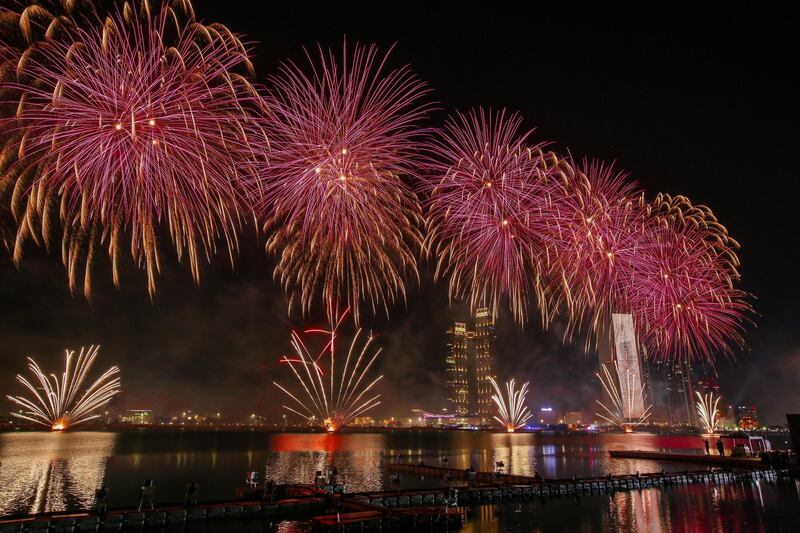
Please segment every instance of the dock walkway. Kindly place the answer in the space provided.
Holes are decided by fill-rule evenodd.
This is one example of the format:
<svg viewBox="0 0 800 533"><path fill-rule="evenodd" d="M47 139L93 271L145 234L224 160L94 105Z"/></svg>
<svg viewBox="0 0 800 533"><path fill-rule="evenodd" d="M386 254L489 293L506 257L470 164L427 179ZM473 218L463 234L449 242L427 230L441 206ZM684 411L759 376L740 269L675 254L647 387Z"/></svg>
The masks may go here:
<svg viewBox="0 0 800 533"><path fill-rule="evenodd" d="M671 461L687 463L699 463L721 467L766 470L770 469L769 465L762 463L760 459L756 458L735 457L714 455L692 454L684 454L664 452L635 450L610 450L609 455L613 458L621 458L644 459L663 461Z"/></svg>

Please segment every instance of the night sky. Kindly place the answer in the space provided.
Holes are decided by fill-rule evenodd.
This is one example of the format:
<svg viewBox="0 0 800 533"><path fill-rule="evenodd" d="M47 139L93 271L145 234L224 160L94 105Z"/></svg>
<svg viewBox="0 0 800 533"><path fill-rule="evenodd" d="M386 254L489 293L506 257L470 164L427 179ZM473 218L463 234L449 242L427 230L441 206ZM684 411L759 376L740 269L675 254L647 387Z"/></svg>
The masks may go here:
<svg viewBox="0 0 800 533"><path fill-rule="evenodd" d="M758 9L700 12L674 9L614 12L606 3L595 13L576 7L550 13L538 4L530 11L460 2L401 7L399 3L329 3L319 6L294 1L278 9L270 2L194 1L199 18L223 23L252 42L259 79L274 72L285 57L303 61L303 46L325 45L340 48L345 35L349 42L376 43L384 49L396 43L392 66L408 64L431 86L441 109L430 122L439 125L447 112L479 105L519 110L539 140L553 141L555 149L617 162L652 196L659 192L688 195L695 203L708 204L741 245L742 288L755 295L756 325L747 331L749 350L717 362L725 402L756 403L766 423L783 423L783 413L800 411L800 335L794 315L800 296L797 282L798 242L797 201L793 192L800 163L797 145L798 103L790 75L797 67L796 18L787 13ZM303 324L302 316L287 317L284 292L272 282L272 263L263 251L263 240L250 227L241 238L241 254L233 270L223 255L203 270L200 287L194 285L187 266L176 263L170 248L163 247L163 271L155 300L148 299L144 274L128 264L120 291L111 284L107 259L98 258L92 302L70 296L59 257L30 246L20 271L0 252L0 393L17 393L13 375L25 368L24 356L32 355L46 367L61 368L63 347L101 343L101 363L121 365L126 408L151 407L162 413L190 408L239 415L255 411L277 418L279 395L270 382L277 376L287 377L276 361L287 350L289 326ZM408 407L438 408L444 406L444 329L466 313L462 306L449 306L444 284L435 287L429 266L420 287L412 287L407 303L365 323L381 333L384 405L378 412L405 415ZM532 405L567 409L587 407L596 390L594 354L585 354L582 343L563 344L556 323L552 332L542 332L534 321L522 329L502 314L498 323L499 374L533 380Z"/></svg>

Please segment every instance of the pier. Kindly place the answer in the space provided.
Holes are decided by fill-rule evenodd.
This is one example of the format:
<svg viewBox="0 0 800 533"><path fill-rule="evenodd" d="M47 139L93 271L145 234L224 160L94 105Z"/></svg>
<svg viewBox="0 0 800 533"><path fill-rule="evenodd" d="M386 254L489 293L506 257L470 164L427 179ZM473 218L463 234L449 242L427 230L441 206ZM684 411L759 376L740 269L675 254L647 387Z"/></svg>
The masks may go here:
<svg viewBox="0 0 800 533"><path fill-rule="evenodd" d="M388 471L443 480L440 487L421 489L403 489L341 494L327 493L311 485L284 485L279 487L279 493L287 497L274 500L257 498L254 493L238 491L240 499L214 502L202 502L196 505L156 505L147 509L112 509L107 512L52 513L0 519L0 532L33 533L80 531L108 531L134 528L161 529L216 522L238 524L250 521L310 519L315 532L381 529L400 531L414 529L459 526L468 520L466 506L492 502L530 500L536 498L585 495L692 484L716 485L759 480L773 482L790 477L789 469L770 469L750 459L711 457L719 459L734 459L735 463L726 462L726 468L678 472L664 472L587 478L555 479L403 463L387 464ZM740 463L752 466L740 469Z"/></svg>
<svg viewBox="0 0 800 533"><path fill-rule="evenodd" d="M468 482L467 486L453 486L459 505L469 501L486 501L523 496L546 496L598 492L606 492L698 483L711 484L719 484L758 480L775 481L789 477L789 470L764 467L739 470L712 468L697 471L642 473L587 478L555 479L490 472L480 472L452 468L402 463L395 463L388 466L391 471L403 472Z"/></svg>
<svg viewBox="0 0 800 533"><path fill-rule="evenodd" d="M610 450L609 455L614 458L622 458L643 459L663 461L672 461L686 463L699 463L721 467L732 468L755 469L768 469L771 467L764 463L758 458L694 454L684 454L652 451L630 450Z"/></svg>

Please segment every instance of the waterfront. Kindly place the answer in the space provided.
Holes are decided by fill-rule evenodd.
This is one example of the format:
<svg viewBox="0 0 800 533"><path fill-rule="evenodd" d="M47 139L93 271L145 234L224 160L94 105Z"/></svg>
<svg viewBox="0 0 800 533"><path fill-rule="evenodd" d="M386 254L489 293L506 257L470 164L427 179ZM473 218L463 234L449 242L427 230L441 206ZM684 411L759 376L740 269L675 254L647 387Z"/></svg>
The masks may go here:
<svg viewBox="0 0 800 533"><path fill-rule="evenodd" d="M535 471L547 478L678 470L698 466L645 460L610 459L608 449L671 450L702 454L702 439L697 436L668 436L641 434L555 435L444 431L407 431L344 434L240 432L136 431L128 432L0 433L0 514L84 509L91 505L95 489L103 483L111 488L110 505L118 507L136 504L137 490L144 479L155 479L157 502L182 501L186 482L193 481L200 483L200 500L230 499L248 471L259 471L279 482L310 483L315 471L334 465L347 476L348 491L380 490L391 485L384 464L396 460L439 465L446 456L450 467L489 470L501 460L509 473L532 475ZM645 529L680 524L721 524L737 515L736 524L752 524L743 530L774 530L778 522L800 527L800 504L796 487L761 483L713 487L652 489L608 495L540 500L517 504L485 505L473 508L465 531L528 531L532 523L549 530L559 524L577 526ZM440 480L403 477L403 487L438 485Z"/></svg>

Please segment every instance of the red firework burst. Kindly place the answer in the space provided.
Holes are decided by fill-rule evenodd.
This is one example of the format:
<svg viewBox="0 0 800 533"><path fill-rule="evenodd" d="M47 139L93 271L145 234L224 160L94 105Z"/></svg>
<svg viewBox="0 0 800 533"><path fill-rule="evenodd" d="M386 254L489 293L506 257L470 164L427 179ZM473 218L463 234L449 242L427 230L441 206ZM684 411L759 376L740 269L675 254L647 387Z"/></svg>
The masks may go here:
<svg viewBox="0 0 800 533"><path fill-rule="evenodd" d="M350 54L344 45L341 61L330 51L320 50L319 62L309 56L310 75L293 63L284 64L279 75L271 78L271 115L268 122L272 149L265 198L260 209L268 236L267 250L279 257L275 273L290 294L290 307L298 304L307 313L315 302L331 301L352 306L357 322L361 303L367 302L374 312L405 296L407 275L417 275L417 257L421 242L421 210L416 196L404 179L418 175L418 144L424 131L418 126L431 107L423 99L429 89L406 68L385 72L388 53L380 56L376 47L355 47Z"/></svg>
<svg viewBox="0 0 800 533"><path fill-rule="evenodd" d="M627 302L633 315L641 341L648 347L651 357L666 357L711 358L717 353L731 354L733 346L742 347L745 317L750 311L746 293L733 287L731 273L725 258L706 241L702 229L694 226L674 227L662 219L654 221L656 228L645 233L634 275L630 276L625 292Z"/></svg>
<svg viewBox="0 0 800 533"><path fill-rule="evenodd" d="M541 231L545 222L543 217L554 182L548 179L551 170L545 162L541 149L543 143L533 144L529 141L532 131L520 133L522 116L478 109L465 114L458 113L447 121L444 129L432 144L431 171L423 180L423 189L429 193L427 225L429 231L427 249L434 250L437 257L436 278L449 277L450 297L466 298L472 307L489 306L497 313L501 298L508 298L510 307L517 320L524 321L529 298L533 294L543 295L536 257L541 245Z"/></svg>
<svg viewBox="0 0 800 533"><path fill-rule="evenodd" d="M640 340L648 347L651 356L665 358L713 358L717 353L731 354L734 348L744 348L743 332L751 311L748 294L736 288L738 258L735 252L738 245L705 206L693 206L683 197L670 198L660 195L651 206L648 230L644 233L631 276L625 281L624 296L628 308L633 314ZM680 209L668 209L669 205L680 205Z"/></svg>
<svg viewBox="0 0 800 533"><path fill-rule="evenodd" d="M131 255L148 272L148 287L153 294L159 262L156 238L161 226L168 228L179 259L187 252L194 277L199 278L199 260L213 256L217 239L222 238L232 256L241 212L248 208L256 165L266 152L267 140L257 121L260 98L248 81L235 70L251 68L246 50L235 36L220 25L178 24L173 11L165 7L154 16L136 13L127 5L125 12L108 18L102 28L72 28L72 39L48 41L18 60L19 81L3 87L25 93L12 131L20 134L18 166L36 176L23 194L42 216L43 233L48 233L48 204L57 199L64 228L63 254L72 287L79 276L79 260L85 257L84 292L90 292L90 269L96 246L107 243L117 283L117 261L123 235L129 235Z"/></svg>
<svg viewBox="0 0 800 533"><path fill-rule="evenodd" d="M644 230L645 210L641 201L641 193L628 178L628 174L602 162L584 160L579 167L568 159L561 159L557 165L561 179L552 195L553 200L544 216L545 228L541 263L548 265L552 286L560 285L556 299L565 301L573 329L588 321L595 332L609 321L613 305L619 307L622 294L620 284L630 276L639 251L639 244Z"/></svg>

